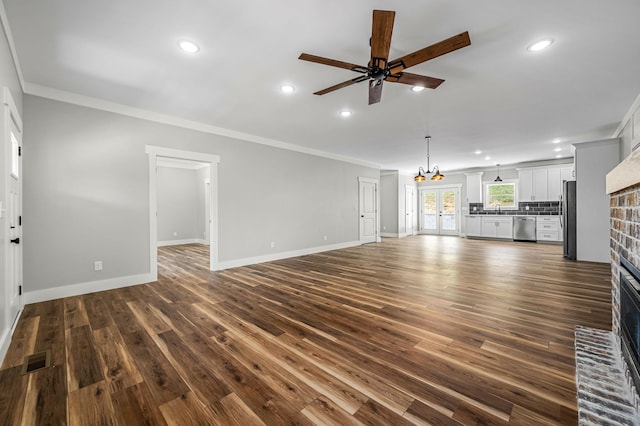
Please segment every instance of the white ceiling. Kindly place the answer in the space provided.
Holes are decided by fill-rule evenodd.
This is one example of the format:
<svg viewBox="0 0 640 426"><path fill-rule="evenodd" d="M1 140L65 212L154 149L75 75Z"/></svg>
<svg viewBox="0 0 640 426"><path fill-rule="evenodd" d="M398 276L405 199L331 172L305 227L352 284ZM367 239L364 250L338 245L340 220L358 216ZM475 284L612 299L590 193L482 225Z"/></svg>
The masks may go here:
<svg viewBox="0 0 640 426"><path fill-rule="evenodd" d="M555 158L559 146L563 156L571 156L570 143L611 137L640 90L640 3L636 0L535 0L409 0L401 1L363 0L246 0L239 2L204 0L86 0L3 0L26 88L44 86L195 121L326 152L380 164L384 168L411 171L426 163L425 135L431 134L431 164L438 163L443 171ZM407 85L385 83L381 103L369 106L365 82L320 97L312 93L360 74L296 59L303 52L363 65L368 62L373 9L396 10L390 60L467 30L470 34L472 45L407 70L447 80L439 88L414 94ZM178 39L193 39L202 49L197 55L186 54L177 49ZM531 53L525 47L544 37L552 37L556 42L546 51ZM278 88L285 82L296 86L295 94L283 95ZM354 112L349 119L340 118L338 112L345 108ZM553 138L562 138L562 144L552 144Z"/></svg>

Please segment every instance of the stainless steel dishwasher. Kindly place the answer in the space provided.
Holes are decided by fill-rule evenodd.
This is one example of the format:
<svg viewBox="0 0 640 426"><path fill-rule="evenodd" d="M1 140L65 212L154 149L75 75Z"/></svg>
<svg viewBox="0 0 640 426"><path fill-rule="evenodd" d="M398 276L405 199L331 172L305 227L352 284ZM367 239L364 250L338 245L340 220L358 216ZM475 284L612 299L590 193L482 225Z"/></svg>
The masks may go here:
<svg viewBox="0 0 640 426"><path fill-rule="evenodd" d="M535 216L525 217L519 216L515 216L513 222L514 229L513 230L514 240L521 241L536 241L536 220Z"/></svg>

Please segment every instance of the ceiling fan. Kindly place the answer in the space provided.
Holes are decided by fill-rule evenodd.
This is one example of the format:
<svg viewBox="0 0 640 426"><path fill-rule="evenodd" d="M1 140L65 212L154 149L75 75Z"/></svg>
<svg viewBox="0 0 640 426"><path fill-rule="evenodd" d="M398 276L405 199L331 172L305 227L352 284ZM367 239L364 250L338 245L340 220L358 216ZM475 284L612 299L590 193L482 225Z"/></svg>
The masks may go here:
<svg viewBox="0 0 640 426"><path fill-rule="evenodd" d="M299 59L350 70L363 74L363 75L313 93L317 95L323 95L359 82L369 81L369 105L380 102L381 98L383 81L398 83L434 89L444 82L442 79L404 72L408 68L467 46L471 44L468 32L462 33L392 61L388 60L395 15L394 11L373 10L372 36L370 40L371 56L368 66L363 66L304 53L300 54Z"/></svg>

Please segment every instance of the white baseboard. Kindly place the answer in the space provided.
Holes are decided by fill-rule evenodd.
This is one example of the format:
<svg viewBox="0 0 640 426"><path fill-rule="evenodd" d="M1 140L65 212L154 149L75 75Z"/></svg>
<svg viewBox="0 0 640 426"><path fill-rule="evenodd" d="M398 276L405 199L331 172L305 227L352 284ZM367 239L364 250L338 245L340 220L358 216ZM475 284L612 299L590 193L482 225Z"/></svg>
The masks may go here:
<svg viewBox="0 0 640 426"><path fill-rule="evenodd" d="M85 294L135 285L146 283L155 281L150 273L120 277L98 281L68 285L41 290L29 291L25 291L23 300L25 304L34 303Z"/></svg>
<svg viewBox="0 0 640 426"><path fill-rule="evenodd" d="M393 238L398 238L399 236L399 234L397 233L391 233L384 232L380 233L381 238L382 237Z"/></svg>
<svg viewBox="0 0 640 426"><path fill-rule="evenodd" d="M11 326L11 327L6 329L2 331L2 336L0 336L0 366L4 361L4 359L9 348L11 342L11 338L18 322L22 314L23 310L24 309L20 309L15 320Z"/></svg>
<svg viewBox="0 0 640 426"><path fill-rule="evenodd" d="M218 263L216 270L221 270L231 268L244 266L261 263L278 260L294 257L347 248L354 247L362 244L358 241L353 241L351 242L341 243L291 251L282 252L266 255L227 261L222 261Z"/></svg>
<svg viewBox="0 0 640 426"><path fill-rule="evenodd" d="M158 247L169 246L177 245L190 244L209 244L203 239L183 239L181 240L174 240L162 241L158 241L157 245Z"/></svg>

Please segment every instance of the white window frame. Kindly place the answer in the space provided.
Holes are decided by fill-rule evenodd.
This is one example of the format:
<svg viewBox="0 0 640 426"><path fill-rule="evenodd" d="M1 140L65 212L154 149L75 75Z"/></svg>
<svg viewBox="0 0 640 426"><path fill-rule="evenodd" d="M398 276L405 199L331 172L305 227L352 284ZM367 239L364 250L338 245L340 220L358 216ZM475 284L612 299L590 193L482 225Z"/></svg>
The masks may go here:
<svg viewBox="0 0 640 426"><path fill-rule="evenodd" d="M489 205L489 187L493 185L497 185L512 184L514 187L514 206L500 206L500 210L519 210L518 201L518 180L504 180L500 182L488 181L484 183L484 201L483 199L484 210L496 210L499 208Z"/></svg>

